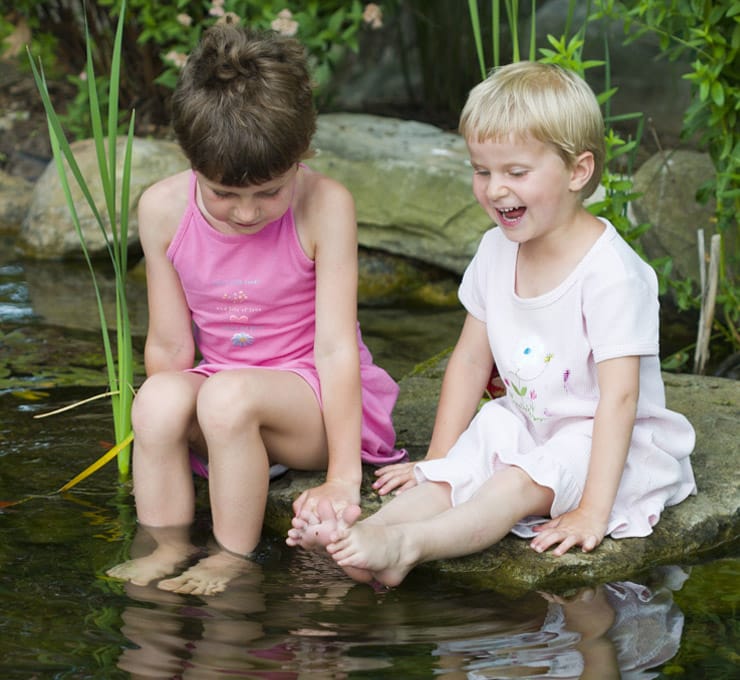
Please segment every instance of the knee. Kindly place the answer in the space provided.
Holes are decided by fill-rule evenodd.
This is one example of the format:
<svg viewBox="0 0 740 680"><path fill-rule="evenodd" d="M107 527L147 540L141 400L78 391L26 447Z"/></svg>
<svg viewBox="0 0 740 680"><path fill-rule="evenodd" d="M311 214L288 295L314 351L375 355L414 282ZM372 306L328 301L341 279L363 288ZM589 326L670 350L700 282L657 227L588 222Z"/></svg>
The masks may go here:
<svg viewBox="0 0 740 680"><path fill-rule="evenodd" d="M137 432L160 428L164 425L183 425L191 419L194 413L194 399L190 390L185 388L184 381L181 374L164 372L151 375L141 386L134 397L131 414L133 430Z"/></svg>
<svg viewBox="0 0 740 680"><path fill-rule="evenodd" d="M199 425L204 432L218 432L222 434L244 429L248 425L257 423L257 407L254 390L250 389L248 376L241 372L222 371L208 378L199 391L197 399L197 417Z"/></svg>
<svg viewBox="0 0 740 680"><path fill-rule="evenodd" d="M554 493L551 488L539 484L526 472L521 468L513 466L506 471L508 474L507 484L517 498L530 507L529 514L548 514L554 498Z"/></svg>

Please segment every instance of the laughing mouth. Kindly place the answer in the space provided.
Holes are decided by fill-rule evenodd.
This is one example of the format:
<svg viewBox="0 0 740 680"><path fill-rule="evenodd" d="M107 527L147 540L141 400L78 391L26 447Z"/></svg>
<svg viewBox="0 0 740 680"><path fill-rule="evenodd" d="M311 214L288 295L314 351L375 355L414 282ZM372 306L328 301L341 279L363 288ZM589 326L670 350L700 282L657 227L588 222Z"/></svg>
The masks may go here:
<svg viewBox="0 0 740 680"><path fill-rule="evenodd" d="M517 224L526 212L526 207L522 206L516 206L518 207L504 208L498 208L496 211L503 225L512 225Z"/></svg>

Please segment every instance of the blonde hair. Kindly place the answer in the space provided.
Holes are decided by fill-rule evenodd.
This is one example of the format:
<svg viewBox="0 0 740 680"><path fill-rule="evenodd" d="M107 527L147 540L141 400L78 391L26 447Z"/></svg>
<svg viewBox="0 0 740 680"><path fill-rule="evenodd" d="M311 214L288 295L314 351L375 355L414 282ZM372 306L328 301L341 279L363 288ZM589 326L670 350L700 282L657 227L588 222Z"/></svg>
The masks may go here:
<svg viewBox="0 0 740 680"><path fill-rule="evenodd" d="M605 160L605 135L603 119L598 102L591 88L576 74L557 65L522 61L497 68L471 91L461 114L459 131L467 139L473 139L479 142L510 138L521 139L530 136L539 141L553 146L568 168L572 167L577 157L584 152L592 152L594 160L594 172L581 193L583 198L590 196L600 183Z"/></svg>

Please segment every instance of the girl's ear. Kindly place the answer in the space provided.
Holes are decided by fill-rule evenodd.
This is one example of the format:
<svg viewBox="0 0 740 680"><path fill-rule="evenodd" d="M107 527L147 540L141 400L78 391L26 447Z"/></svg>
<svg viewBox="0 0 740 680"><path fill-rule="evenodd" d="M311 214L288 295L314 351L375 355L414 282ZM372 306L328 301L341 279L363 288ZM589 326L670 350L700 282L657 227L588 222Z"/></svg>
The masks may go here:
<svg viewBox="0 0 740 680"><path fill-rule="evenodd" d="M590 179L594 171L594 158L592 152L586 151L576 157L571 172L571 178L569 186L570 190L576 192L580 192Z"/></svg>

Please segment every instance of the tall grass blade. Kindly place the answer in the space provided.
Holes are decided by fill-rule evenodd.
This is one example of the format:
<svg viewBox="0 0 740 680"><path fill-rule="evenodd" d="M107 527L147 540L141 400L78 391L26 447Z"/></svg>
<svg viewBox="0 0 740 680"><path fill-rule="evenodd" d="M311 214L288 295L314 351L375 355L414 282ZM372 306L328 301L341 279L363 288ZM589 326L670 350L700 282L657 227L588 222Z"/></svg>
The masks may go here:
<svg viewBox="0 0 740 680"><path fill-rule="evenodd" d="M102 217L89 187L76 161L51 101L42 68L30 60L35 81L45 109L53 155L63 191L85 260L91 275L100 320L117 445L116 452L120 477L127 477L130 471L130 438L131 424L130 413L133 396L133 352L126 289L129 207L134 125L133 114L129 124L122 173L119 209L117 201L117 147L121 56L126 4L124 0L121 4L113 50L108 97L107 131L103 127L102 107L99 101L93 62L93 48L85 11L86 67L89 105L98 170L104 195L106 219ZM115 273L116 291L116 356L114 357L108 325L93 262L89 252L67 175L68 171L72 174L93 215L95 221L103 236L106 249Z"/></svg>
<svg viewBox="0 0 740 680"><path fill-rule="evenodd" d="M492 22L493 64L494 68L500 66L500 39L501 23L500 0L492 0Z"/></svg>
<svg viewBox="0 0 740 680"><path fill-rule="evenodd" d="M479 65L481 72L481 78L485 80L486 74L486 70L481 31L480 20L477 4L477 0L468 0L469 12L476 49Z"/></svg>
<svg viewBox="0 0 740 680"><path fill-rule="evenodd" d="M536 61L536 43L537 35L536 28L537 24L536 19L536 0L532 0L531 7L530 32L529 47L529 55L528 57L529 61Z"/></svg>
<svg viewBox="0 0 740 680"><path fill-rule="evenodd" d="M96 471L102 467L115 457L119 456L122 451L129 446L133 440L134 436L133 432L129 432L122 440L115 445L102 456L64 485L58 489L56 493L63 493L75 486Z"/></svg>

